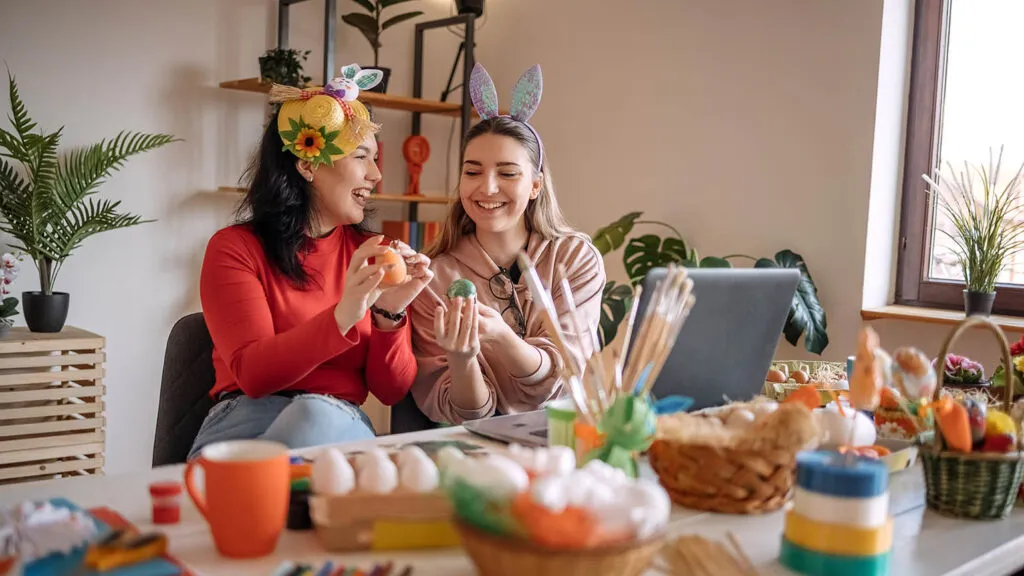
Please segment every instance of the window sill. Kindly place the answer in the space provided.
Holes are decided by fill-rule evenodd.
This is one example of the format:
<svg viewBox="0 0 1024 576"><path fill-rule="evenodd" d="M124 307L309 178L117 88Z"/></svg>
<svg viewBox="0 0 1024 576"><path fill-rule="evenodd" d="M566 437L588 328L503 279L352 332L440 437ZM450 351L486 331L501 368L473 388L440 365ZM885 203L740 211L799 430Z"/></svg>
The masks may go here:
<svg viewBox="0 0 1024 576"><path fill-rule="evenodd" d="M965 318L964 312L961 311L902 305L889 305L886 306L861 310L861 317L863 321L882 320L897 320L947 325L956 325ZM1006 332L1024 333L1024 317L994 315L989 318Z"/></svg>

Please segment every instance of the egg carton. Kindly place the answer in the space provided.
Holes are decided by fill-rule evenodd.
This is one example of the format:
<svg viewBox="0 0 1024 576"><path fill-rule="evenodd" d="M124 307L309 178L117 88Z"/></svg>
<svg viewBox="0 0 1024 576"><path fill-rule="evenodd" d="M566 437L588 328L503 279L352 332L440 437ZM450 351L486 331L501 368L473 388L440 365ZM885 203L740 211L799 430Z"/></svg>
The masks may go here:
<svg viewBox="0 0 1024 576"><path fill-rule="evenodd" d="M459 546L456 528L452 523L453 509L446 493L440 488L424 492L415 491L399 484L391 490L382 491L379 486L361 486L357 486L353 491L342 494L310 494L309 499L310 519L321 543L330 551L344 551L408 549ZM357 455L345 454L346 459L353 469L358 469ZM397 469L400 465L398 453L392 452L387 455Z"/></svg>

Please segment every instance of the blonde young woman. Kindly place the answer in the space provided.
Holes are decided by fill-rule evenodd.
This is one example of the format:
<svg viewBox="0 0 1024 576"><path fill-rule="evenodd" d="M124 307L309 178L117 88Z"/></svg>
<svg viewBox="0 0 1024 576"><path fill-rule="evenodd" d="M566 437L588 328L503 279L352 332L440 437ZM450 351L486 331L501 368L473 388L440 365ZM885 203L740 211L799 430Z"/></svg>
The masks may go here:
<svg viewBox="0 0 1024 576"><path fill-rule="evenodd" d="M571 229L558 206L540 138L527 121L540 102L541 72L537 65L524 73L514 88L511 115L499 115L494 84L479 63L473 70L470 92L481 121L468 132L463 149L458 202L454 203L440 237L426 253L431 258L434 277L410 307L418 374L410 392L422 412L433 421L454 424L490 416L535 410L564 390L559 376L563 361L541 321L516 260L520 251L525 251L535 265L543 283L551 290L556 309L569 327L567 296L557 287L561 280L560 267L564 267L578 314L585 328L597 329L605 277L601 255L586 236ZM476 287L476 297L450 299L445 295L452 282L463 277ZM568 343L578 358L591 347L572 340Z"/></svg>

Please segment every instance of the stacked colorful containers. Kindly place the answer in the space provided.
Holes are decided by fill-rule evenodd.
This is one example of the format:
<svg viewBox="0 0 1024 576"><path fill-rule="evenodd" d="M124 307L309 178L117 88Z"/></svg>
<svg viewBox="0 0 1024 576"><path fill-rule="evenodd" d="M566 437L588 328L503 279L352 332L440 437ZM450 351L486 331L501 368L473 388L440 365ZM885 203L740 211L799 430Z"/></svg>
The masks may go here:
<svg viewBox="0 0 1024 576"><path fill-rule="evenodd" d="M779 561L789 569L808 576L867 576L888 575L893 533L893 520L889 512L888 467L878 460L828 451L809 451L798 454L796 485L791 509L786 513L784 533Z"/></svg>

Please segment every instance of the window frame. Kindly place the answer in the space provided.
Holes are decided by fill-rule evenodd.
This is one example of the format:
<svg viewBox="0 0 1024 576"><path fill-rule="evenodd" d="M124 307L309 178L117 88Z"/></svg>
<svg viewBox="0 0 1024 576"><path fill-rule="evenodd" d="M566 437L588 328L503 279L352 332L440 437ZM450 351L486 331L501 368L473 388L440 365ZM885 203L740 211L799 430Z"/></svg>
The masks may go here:
<svg viewBox="0 0 1024 576"><path fill-rule="evenodd" d="M922 174L932 174L939 145L941 118L938 113L943 86L941 74L945 66L948 29L949 0L917 0L915 7L907 114L895 294L895 303L902 305L963 310L964 282L937 280L926 277L932 231L928 221L932 208ZM993 308L994 313L1024 317L1024 286L999 284Z"/></svg>

